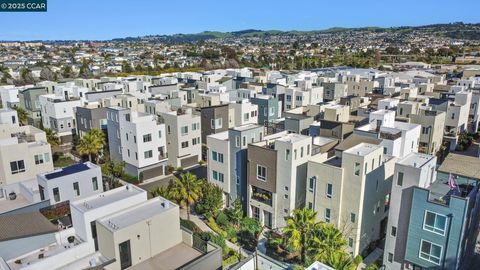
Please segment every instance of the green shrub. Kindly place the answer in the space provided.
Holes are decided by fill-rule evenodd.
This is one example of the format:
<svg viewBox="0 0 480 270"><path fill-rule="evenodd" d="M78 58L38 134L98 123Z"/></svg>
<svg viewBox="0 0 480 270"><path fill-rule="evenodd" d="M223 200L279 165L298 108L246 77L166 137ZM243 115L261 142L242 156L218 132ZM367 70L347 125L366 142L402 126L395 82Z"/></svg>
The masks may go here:
<svg viewBox="0 0 480 270"><path fill-rule="evenodd" d="M200 232L201 232L201 230L193 221L182 219L180 219L180 224L187 229L195 233Z"/></svg>
<svg viewBox="0 0 480 270"><path fill-rule="evenodd" d="M132 175L127 174L125 173L122 178L124 180L129 183L134 184L139 184L139 181L137 177Z"/></svg>
<svg viewBox="0 0 480 270"><path fill-rule="evenodd" d="M213 218L214 217L210 217L207 224L210 228L218 234L225 238L227 235L225 231L224 231L218 226Z"/></svg>
<svg viewBox="0 0 480 270"><path fill-rule="evenodd" d="M226 237L230 242L235 243L237 242L237 237L238 231L232 226L228 226L230 227L227 227L225 231L226 231L227 237Z"/></svg>
<svg viewBox="0 0 480 270"><path fill-rule="evenodd" d="M216 222L220 227L224 228L228 226L229 222L228 218L223 211L220 211L217 215L216 220Z"/></svg>

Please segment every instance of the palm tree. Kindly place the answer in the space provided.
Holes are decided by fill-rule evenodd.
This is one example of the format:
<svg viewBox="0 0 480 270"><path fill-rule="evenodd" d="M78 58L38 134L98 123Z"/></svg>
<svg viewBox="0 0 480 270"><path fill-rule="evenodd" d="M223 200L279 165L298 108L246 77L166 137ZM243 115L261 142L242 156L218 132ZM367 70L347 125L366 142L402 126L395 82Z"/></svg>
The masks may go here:
<svg viewBox="0 0 480 270"><path fill-rule="evenodd" d="M355 270L362 261L362 257L359 255L353 258L353 259L345 252L337 252L328 257L326 262L325 263L330 266L337 270Z"/></svg>
<svg viewBox="0 0 480 270"><path fill-rule="evenodd" d="M159 196L164 198L169 199L170 195L169 194L169 185L164 185L166 186L158 187L157 187L150 192L151 196L153 197L157 197Z"/></svg>
<svg viewBox="0 0 480 270"><path fill-rule="evenodd" d="M108 152L104 157L105 162L101 165L102 174L106 176L107 176L108 184L109 184L109 188L114 188L115 178L121 177L124 175L124 171L126 163L125 161L118 161L112 160L108 154Z"/></svg>
<svg viewBox="0 0 480 270"><path fill-rule="evenodd" d="M187 215L189 221L190 219L190 205L198 201L201 196L202 188L201 182L197 178L196 176L188 172L180 174L180 178L173 182L170 188L169 196L175 201L182 207L186 206L187 210Z"/></svg>
<svg viewBox="0 0 480 270"><path fill-rule="evenodd" d="M98 155L105 145L105 137L104 133L100 130L95 128L93 128L85 134L81 140L80 140L78 145L77 148L80 154L84 155L88 155L90 161L94 160L93 156L94 157L98 157Z"/></svg>
<svg viewBox="0 0 480 270"><path fill-rule="evenodd" d="M26 125L27 123L28 114L26 110L24 108L18 107L13 108L16 110L19 121L21 125Z"/></svg>
<svg viewBox="0 0 480 270"><path fill-rule="evenodd" d="M300 251L301 258L301 262L305 264L306 252L308 245L308 240L313 227L315 226L316 212L310 209L305 208L301 209L295 209L293 212L293 216L287 217L286 226L282 229L286 237L288 245L289 245L295 250Z"/></svg>
<svg viewBox="0 0 480 270"><path fill-rule="evenodd" d="M321 262L326 262L330 257L339 252L344 252L344 249L347 243L344 239L341 231L335 228L332 224L326 223L317 223L313 228L310 238L310 242L308 246L308 253L312 258Z"/></svg>
<svg viewBox="0 0 480 270"><path fill-rule="evenodd" d="M44 128L44 132L46 133L47 142L51 145L52 148L59 146L61 142L60 139L54 131L48 128Z"/></svg>

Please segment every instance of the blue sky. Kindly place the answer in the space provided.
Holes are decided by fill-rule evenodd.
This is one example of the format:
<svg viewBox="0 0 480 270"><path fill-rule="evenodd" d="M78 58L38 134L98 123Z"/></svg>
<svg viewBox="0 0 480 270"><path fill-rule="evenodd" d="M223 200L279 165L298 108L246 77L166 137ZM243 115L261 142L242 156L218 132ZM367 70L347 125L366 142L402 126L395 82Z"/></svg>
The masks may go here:
<svg viewBox="0 0 480 270"><path fill-rule="evenodd" d="M469 23L479 23L480 19L476 11L480 10L480 0L458 0L454 1L436 0L401 0L397 1L385 0L346 0L342 1L304 0L287 1L255 0L232 1L192 0L175 1L169 0L132 0L128 1L114 0L48 0L48 9L47 13L0 13L0 40L73 39L107 39L130 36L140 36L150 34L197 33L207 30L224 31L232 31L248 29L307 30L323 29L337 26L344 27L379 26L388 27L393 26L416 25L462 21Z"/></svg>

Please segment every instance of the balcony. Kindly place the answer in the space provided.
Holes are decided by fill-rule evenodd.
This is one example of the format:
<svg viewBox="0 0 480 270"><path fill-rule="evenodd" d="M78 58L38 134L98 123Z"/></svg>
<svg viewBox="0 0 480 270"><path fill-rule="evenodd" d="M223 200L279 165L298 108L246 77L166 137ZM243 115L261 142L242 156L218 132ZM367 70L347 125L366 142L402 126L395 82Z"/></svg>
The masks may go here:
<svg viewBox="0 0 480 270"><path fill-rule="evenodd" d="M272 206L273 201L272 198L272 193L266 190L253 186L252 187L252 199L267 205Z"/></svg>

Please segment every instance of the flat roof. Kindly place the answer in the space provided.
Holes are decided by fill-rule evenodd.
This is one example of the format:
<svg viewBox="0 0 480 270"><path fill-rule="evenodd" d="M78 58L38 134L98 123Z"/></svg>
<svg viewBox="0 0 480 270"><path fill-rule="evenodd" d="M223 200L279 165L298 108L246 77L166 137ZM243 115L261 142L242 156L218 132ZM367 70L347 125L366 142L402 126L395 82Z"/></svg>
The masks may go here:
<svg viewBox="0 0 480 270"><path fill-rule="evenodd" d="M435 158L435 156L419 153L411 153L396 163L407 166L419 168L421 167L430 161Z"/></svg>
<svg viewBox="0 0 480 270"><path fill-rule="evenodd" d="M129 269L134 270L163 270L178 269L182 266L190 262L203 255L202 253L184 243L181 243L168 249L140 263L129 268Z"/></svg>
<svg viewBox="0 0 480 270"><path fill-rule="evenodd" d="M299 134L295 133L289 133L291 134L287 134L277 139L277 141L287 142L292 143L294 143L305 140L306 139L311 139L311 137L309 136Z"/></svg>
<svg viewBox="0 0 480 270"><path fill-rule="evenodd" d="M365 143L361 143L357 145L343 152L353 154L364 156L380 148L382 148L382 146L373 144Z"/></svg>
<svg viewBox="0 0 480 270"><path fill-rule="evenodd" d="M133 185L126 185L102 193L93 195L89 197L79 199L75 201L71 202L71 205L84 212L85 212L102 207L106 206L126 198L137 195L137 194L146 193L146 191Z"/></svg>
<svg viewBox="0 0 480 270"><path fill-rule="evenodd" d="M377 145L381 143L383 141L380 139L359 135L357 134L352 134L345 139L336 146L335 149L340 151L344 151L349 149L361 143L377 144Z"/></svg>
<svg viewBox="0 0 480 270"><path fill-rule="evenodd" d="M470 178L476 179L480 179L480 158L474 157L452 153L449 153L448 155L438 169L438 170L446 173L450 173Z"/></svg>
<svg viewBox="0 0 480 270"><path fill-rule="evenodd" d="M0 216L0 241L4 241L28 237L45 234L54 233L59 229L54 225L39 212L33 212L31 213L27 213L21 214Z"/></svg>
<svg viewBox="0 0 480 270"><path fill-rule="evenodd" d="M221 140L228 140L228 131L225 131L221 132L208 135L207 138L211 138Z"/></svg>
<svg viewBox="0 0 480 270"><path fill-rule="evenodd" d="M232 130L241 131L242 131L258 128L262 126L255 124L247 124L245 125L244 125L236 127L231 128Z"/></svg>
<svg viewBox="0 0 480 270"><path fill-rule="evenodd" d="M161 197L157 197L141 203L129 208L118 212L104 218L98 221L111 231L115 231L119 229L122 229L154 216L158 215L167 210L174 208L179 209L177 205Z"/></svg>
<svg viewBox="0 0 480 270"><path fill-rule="evenodd" d="M55 171L51 173L44 174L45 178L49 180L61 177L72 174L78 173L84 171L89 170L90 168L87 164L83 163L78 163L80 164L76 164L66 167L65 167L57 171Z"/></svg>

